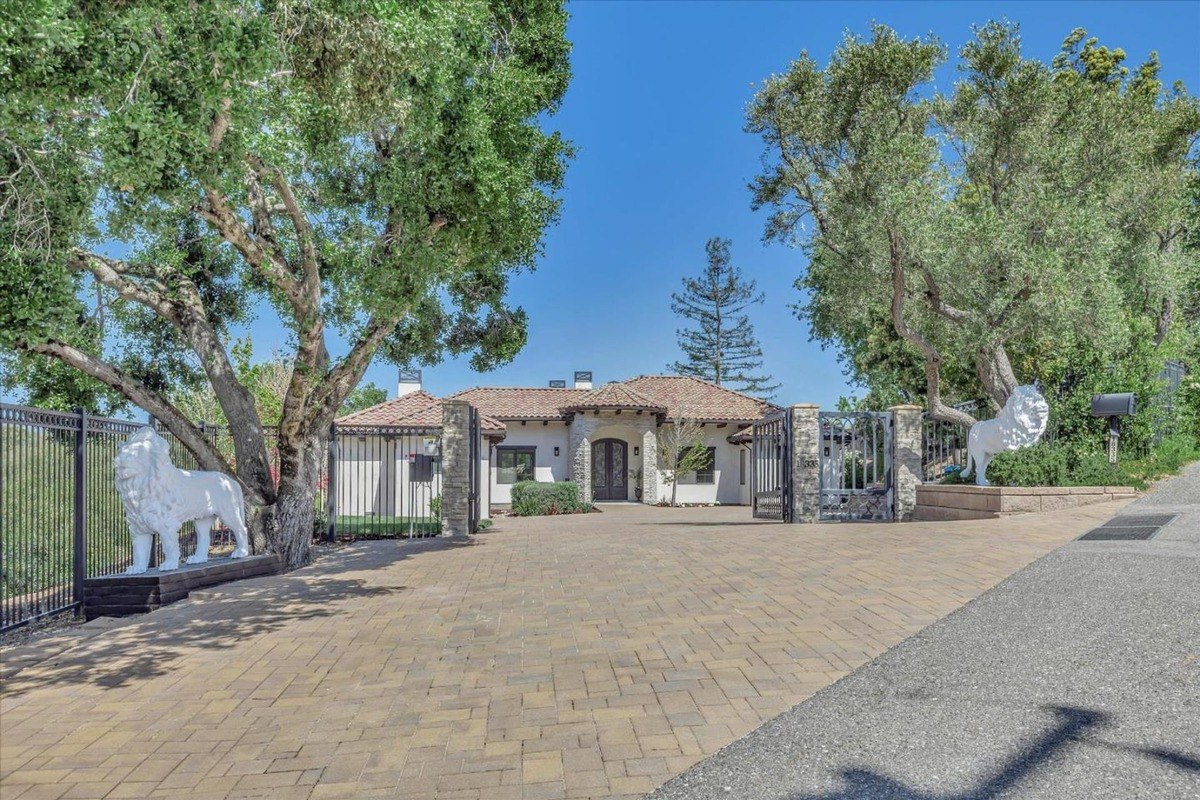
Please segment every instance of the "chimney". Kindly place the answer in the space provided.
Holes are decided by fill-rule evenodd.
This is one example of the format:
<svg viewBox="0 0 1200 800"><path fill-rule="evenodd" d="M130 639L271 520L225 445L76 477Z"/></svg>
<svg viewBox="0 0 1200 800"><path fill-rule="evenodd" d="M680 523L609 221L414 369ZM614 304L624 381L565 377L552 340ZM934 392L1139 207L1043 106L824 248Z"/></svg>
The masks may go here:
<svg viewBox="0 0 1200 800"><path fill-rule="evenodd" d="M553 379L549 381L549 388L566 388L566 381L559 379Z"/></svg>
<svg viewBox="0 0 1200 800"><path fill-rule="evenodd" d="M574 374L574 388L579 389L592 389L592 373L589 371L576 371Z"/></svg>
<svg viewBox="0 0 1200 800"><path fill-rule="evenodd" d="M397 393L397 398L419 390L422 388L421 369L399 369L399 375Z"/></svg>

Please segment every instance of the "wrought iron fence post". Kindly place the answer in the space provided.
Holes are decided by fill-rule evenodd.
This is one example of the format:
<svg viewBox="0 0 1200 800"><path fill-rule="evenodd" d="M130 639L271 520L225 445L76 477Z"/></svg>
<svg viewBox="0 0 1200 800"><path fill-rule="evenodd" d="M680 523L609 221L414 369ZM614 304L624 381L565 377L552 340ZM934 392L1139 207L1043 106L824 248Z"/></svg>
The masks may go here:
<svg viewBox="0 0 1200 800"><path fill-rule="evenodd" d="M337 482L336 474L337 464L337 423L331 423L329 431L326 479L327 505L327 520L326 541L331 542L335 541L337 536L336 521L337 506L336 502Z"/></svg>
<svg viewBox="0 0 1200 800"><path fill-rule="evenodd" d="M83 598L83 585L86 569L86 486L87 460L86 456L87 438L87 414L83 407L75 407L74 412L78 417L78 425L76 429L74 472L73 545L73 601L82 606Z"/></svg>

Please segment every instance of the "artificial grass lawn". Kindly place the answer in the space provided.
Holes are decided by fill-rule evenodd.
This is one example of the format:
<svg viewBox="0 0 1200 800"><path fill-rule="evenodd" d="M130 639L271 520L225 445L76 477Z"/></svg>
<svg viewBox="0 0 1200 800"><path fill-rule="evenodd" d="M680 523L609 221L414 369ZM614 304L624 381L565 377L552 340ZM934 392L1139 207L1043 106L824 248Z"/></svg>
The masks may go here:
<svg viewBox="0 0 1200 800"><path fill-rule="evenodd" d="M338 537L378 537L383 538L437 535L440 531L440 520L434 517L382 516L345 516L339 515L336 519L336 533Z"/></svg>

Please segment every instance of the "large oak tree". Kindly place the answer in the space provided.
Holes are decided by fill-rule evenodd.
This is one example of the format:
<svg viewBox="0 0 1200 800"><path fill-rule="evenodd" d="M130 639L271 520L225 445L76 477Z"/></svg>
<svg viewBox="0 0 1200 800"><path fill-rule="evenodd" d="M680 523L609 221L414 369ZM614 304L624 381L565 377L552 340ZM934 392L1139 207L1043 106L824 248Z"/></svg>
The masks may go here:
<svg viewBox="0 0 1200 800"><path fill-rule="evenodd" d="M56 359L116 390L161 420L196 456L202 467L236 473L249 500L254 547L280 553L289 567L306 562L312 525L314 487L330 422L374 356L405 364L468 351L479 369L510 359L525 342L525 315L504 302L508 276L535 263L544 229L556 219L568 145L541 125L560 103L570 77L564 10L551 0L443 0L420 2L349 0L195 0L166 2L33 0L0 8L0 76L7 87L0 115L0 229L4 246L0 283L0 346L25 355ZM267 302L291 337L290 373L280 412L276 485L255 400L230 361L229 328L246 320L260 302ZM236 460L230 464L171 401L170 374L191 367L210 385L231 428ZM125 315L98 337L88 303L99 295Z"/></svg>
<svg viewBox="0 0 1200 800"><path fill-rule="evenodd" d="M934 416L969 424L975 420L942 400L946 376L968 397L980 390L1001 405L1018 382L1012 354L1067 353L1076 342L1111 352L1142 336L1167 349L1190 333L1177 311L1189 276L1197 270L1196 254L1184 249L1192 152L1200 126L1200 106L1180 87L1163 87L1156 57L1131 72L1122 65L1125 56L1074 30L1051 65L1023 56L1016 26L989 22L961 49L958 79L949 92L935 91L931 79L948 54L933 37L904 41L886 26L876 26L869 40L848 35L823 69L806 53L764 84L749 108L748 128L765 141L764 172L752 186L755 206L772 209L767 236L804 245L811 263L797 285L808 293L801 311L818 339L838 347L860 378L884 373L901 379L883 389L907 391L911 382L902 366L906 358L924 366L924 396Z"/></svg>

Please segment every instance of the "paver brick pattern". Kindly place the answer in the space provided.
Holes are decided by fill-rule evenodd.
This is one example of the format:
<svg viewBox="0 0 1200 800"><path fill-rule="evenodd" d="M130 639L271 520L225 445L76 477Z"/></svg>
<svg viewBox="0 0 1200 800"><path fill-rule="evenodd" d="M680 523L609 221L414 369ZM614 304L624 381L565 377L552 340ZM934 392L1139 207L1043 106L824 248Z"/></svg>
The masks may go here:
<svg viewBox="0 0 1200 800"><path fill-rule="evenodd" d="M326 555L303 571L208 590L172 607L117 625L9 674L0 693L0 793L5 799L117 797L224 798L459 798L469 800L638 797L984 591L1018 569L1115 512L1111 504L1024 518L953 523L782 525L748 523L748 510L615 507L603 514L505 521L467 546L439 541L359 543Z"/></svg>

